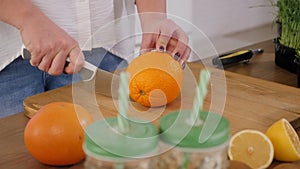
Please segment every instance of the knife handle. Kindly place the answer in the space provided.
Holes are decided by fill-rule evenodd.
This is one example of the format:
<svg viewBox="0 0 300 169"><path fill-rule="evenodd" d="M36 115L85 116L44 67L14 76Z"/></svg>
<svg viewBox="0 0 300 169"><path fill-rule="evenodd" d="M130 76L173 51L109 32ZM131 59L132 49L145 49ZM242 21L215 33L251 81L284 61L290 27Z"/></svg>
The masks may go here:
<svg viewBox="0 0 300 169"><path fill-rule="evenodd" d="M23 52L22 55L23 59L28 60L32 59L31 58L31 53L25 48L23 48ZM68 57L67 60L65 62L64 68L68 66L70 62Z"/></svg>
<svg viewBox="0 0 300 169"><path fill-rule="evenodd" d="M94 65L86 61L85 62L83 68L84 68L90 71L94 72L99 68ZM23 48L23 53L22 55L23 59L28 60L32 59L31 58L31 53L25 48ZM65 62L64 68L65 67L67 67L69 65L70 61L70 60L68 57Z"/></svg>
<svg viewBox="0 0 300 169"><path fill-rule="evenodd" d="M300 117L299 117L291 121L290 122L290 123L293 127L295 129L299 129L300 127Z"/></svg>
<svg viewBox="0 0 300 169"><path fill-rule="evenodd" d="M248 61L252 58L253 54L252 50L243 50L239 51L222 55L216 58L212 58L214 59L212 61L213 65L219 66L226 65L239 62L242 61Z"/></svg>

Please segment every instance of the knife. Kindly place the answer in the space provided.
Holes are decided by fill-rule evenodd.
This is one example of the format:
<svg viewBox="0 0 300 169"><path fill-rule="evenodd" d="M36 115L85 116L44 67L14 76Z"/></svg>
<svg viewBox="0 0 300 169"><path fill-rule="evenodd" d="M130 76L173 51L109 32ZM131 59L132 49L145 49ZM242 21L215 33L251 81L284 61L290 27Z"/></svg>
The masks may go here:
<svg viewBox="0 0 300 169"><path fill-rule="evenodd" d="M78 73L83 81L92 81L97 75L97 78L106 79L97 81L97 93L99 93L105 96L112 97L113 93L112 94L112 90L117 91L117 86L119 83L119 75L114 73L103 70L90 63L86 61L85 60L83 68L78 72ZM31 57L31 53L25 48L23 48L23 53L22 55L23 59L28 59L28 61ZM65 65L66 67L69 63L69 59L67 59Z"/></svg>
<svg viewBox="0 0 300 169"><path fill-rule="evenodd" d="M290 122L290 123L292 126L296 131L300 129L300 117L299 117L291 121Z"/></svg>
<svg viewBox="0 0 300 169"><path fill-rule="evenodd" d="M218 57L212 59L212 64L219 67L230 64L235 63L242 61L244 63L246 63L250 61L250 60L253 56L263 52L263 49L259 48L260 49L252 50L242 50L230 53L224 54Z"/></svg>

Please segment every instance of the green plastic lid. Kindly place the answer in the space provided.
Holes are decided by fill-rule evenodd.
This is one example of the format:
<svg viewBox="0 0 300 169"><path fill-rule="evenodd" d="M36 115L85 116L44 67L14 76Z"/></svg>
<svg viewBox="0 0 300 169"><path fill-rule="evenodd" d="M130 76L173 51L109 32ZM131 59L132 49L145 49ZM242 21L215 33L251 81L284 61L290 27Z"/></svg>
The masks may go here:
<svg viewBox="0 0 300 169"><path fill-rule="evenodd" d="M161 135L161 139L165 142L172 145L183 148L211 148L216 147L225 143L227 143L230 137L229 128L229 121L220 115L215 113L205 112L204 111L200 112L200 117L203 123L199 125L195 125L191 124L190 120L191 112L186 110L183 111L170 113L161 118L160 123L159 121Z"/></svg>
<svg viewBox="0 0 300 169"><path fill-rule="evenodd" d="M84 149L85 153L96 157L113 158L113 159L120 158L141 158L146 156L155 150L158 144L158 131L156 127L152 123L141 121L129 121L130 129L125 133L121 133L118 128L117 118L109 118L97 121L87 127L85 136Z"/></svg>

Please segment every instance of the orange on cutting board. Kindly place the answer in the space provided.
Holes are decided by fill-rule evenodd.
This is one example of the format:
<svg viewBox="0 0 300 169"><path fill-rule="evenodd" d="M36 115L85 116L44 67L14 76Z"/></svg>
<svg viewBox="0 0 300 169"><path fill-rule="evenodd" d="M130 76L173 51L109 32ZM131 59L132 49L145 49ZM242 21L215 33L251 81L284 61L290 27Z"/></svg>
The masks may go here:
<svg viewBox="0 0 300 169"><path fill-rule="evenodd" d="M273 144L275 153L274 157L276 160L285 161L289 162L292 161L300 160L300 144L299 137L294 129L291 125L286 119L282 118L270 126L266 132L266 135L269 137Z"/></svg>
<svg viewBox="0 0 300 169"><path fill-rule="evenodd" d="M129 83L130 97L135 101L145 106L150 107L154 107L166 105L174 100L178 97L180 93L183 80L183 72L180 64L168 53L155 51L153 51L142 54L133 60L128 66L126 71L130 74Z"/></svg>
<svg viewBox="0 0 300 169"><path fill-rule="evenodd" d="M64 102L54 102L46 105L40 108L36 114L30 119L25 128L24 133L24 142L26 147L33 157L42 163L50 165L61 166L74 164L84 159L85 155L83 151L82 146L84 139L84 128L93 121L93 119L89 112L80 106L72 103Z"/></svg>
<svg viewBox="0 0 300 169"><path fill-rule="evenodd" d="M259 131L250 129L246 129L238 132L234 134L230 140L228 151L228 155L230 160L234 160L242 162L254 169L263 169L268 167L272 163L274 155L274 149L272 144L269 138L263 133Z"/></svg>

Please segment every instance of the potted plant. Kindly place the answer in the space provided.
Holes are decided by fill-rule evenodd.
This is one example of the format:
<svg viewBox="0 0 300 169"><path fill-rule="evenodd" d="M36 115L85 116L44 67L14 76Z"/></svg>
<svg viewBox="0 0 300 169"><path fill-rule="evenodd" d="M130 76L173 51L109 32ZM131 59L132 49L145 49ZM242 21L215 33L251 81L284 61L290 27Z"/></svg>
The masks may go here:
<svg viewBox="0 0 300 169"><path fill-rule="evenodd" d="M300 87L300 0L278 0L275 4L278 9L277 14L277 21L280 26L278 36L275 40L275 63L279 66L294 73L298 73L298 87Z"/></svg>

